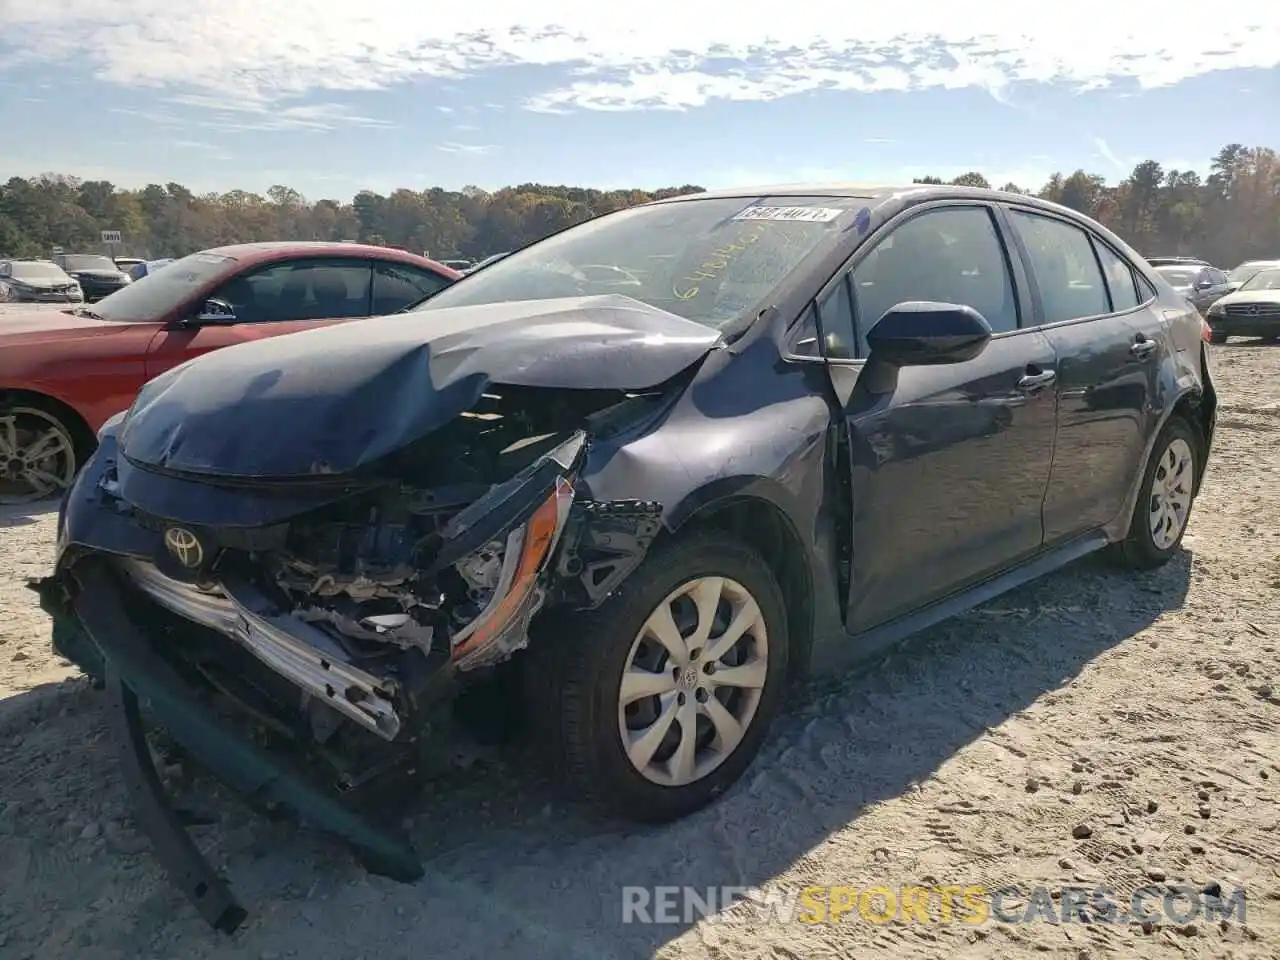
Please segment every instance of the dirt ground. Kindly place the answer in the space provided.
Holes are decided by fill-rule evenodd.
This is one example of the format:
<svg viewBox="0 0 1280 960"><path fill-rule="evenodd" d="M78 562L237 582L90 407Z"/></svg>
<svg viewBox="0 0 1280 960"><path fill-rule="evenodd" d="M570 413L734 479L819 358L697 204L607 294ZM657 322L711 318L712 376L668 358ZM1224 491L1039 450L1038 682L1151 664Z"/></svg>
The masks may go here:
<svg viewBox="0 0 1280 960"><path fill-rule="evenodd" d="M1280 348L1244 342L1215 349L1222 411L1213 461L1180 557L1159 572L1132 577L1091 558L933 630L869 671L802 691L743 783L706 812L662 829L623 828L593 820L555 796L515 755L486 756L445 779L422 803L411 833L429 859L427 878L410 887L367 875L328 837L263 820L181 768L167 771L174 785L199 796L221 822L192 832L229 875L252 917L231 940L211 932L171 887L133 827L98 694L49 651L49 623L22 582L45 572L52 552L53 514L10 509L0 515L0 956L12 958L406 958L411 957L662 958L1001 957L1280 957L1280 370ZM1246 919L1148 923L871 923L854 910L839 924L780 922L747 903L708 923L622 924L623 886L752 887L793 891L808 884L871 885L1110 886L1123 908L1137 886L1246 889Z"/></svg>

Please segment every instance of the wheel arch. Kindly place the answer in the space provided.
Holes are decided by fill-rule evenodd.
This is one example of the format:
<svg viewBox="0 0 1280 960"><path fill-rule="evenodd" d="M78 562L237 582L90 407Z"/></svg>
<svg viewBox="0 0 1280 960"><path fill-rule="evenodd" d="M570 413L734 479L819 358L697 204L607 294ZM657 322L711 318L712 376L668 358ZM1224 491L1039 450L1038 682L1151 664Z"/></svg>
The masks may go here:
<svg viewBox="0 0 1280 960"><path fill-rule="evenodd" d="M76 444L81 458L86 457L96 447L96 437L85 418L74 407L62 400L49 394L22 388L0 388L0 406L29 404L43 408L56 415L72 433L72 439Z"/></svg>
<svg viewBox="0 0 1280 960"><path fill-rule="evenodd" d="M1185 421L1195 430L1200 440L1197 451L1195 491L1197 495L1202 482L1216 415L1216 394L1207 378L1204 383L1185 386L1177 395L1175 401L1166 407L1146 443L1140 469L1134 479L1122 512L1105 530L1108 540L1117 542L1126 536L1137 507L1146 470L1158 439L1170 421L1176 417Z"/></svg>
<svg viewBox="0 0 1280 960"><path fill-rule="evenodd" d="M715 482L695 492L681 504L668 527L666 536L672 537L691 529L714 529L727 533L756 551L769 567L781 588L786 606L790 656L790 672L793 677L803 676L809 669L815 620L814 574L811 555L792 517L771 494L786 493L766 478L737 478Z"/></svg>

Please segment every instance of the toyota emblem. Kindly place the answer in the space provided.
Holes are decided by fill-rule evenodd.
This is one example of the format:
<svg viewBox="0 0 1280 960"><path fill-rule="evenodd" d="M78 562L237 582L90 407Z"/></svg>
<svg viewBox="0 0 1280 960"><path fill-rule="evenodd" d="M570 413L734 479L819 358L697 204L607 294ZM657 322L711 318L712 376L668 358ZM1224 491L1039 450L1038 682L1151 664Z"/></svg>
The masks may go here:
<svg viewBox="0 0 1280 960"><path fill-rule="evenodd" d="M169 527L164 534L164 542L167 549L180 565L188 569L197 569L203 561L204 557L203 547L195 534L189 530L179 527Z"/></svg>

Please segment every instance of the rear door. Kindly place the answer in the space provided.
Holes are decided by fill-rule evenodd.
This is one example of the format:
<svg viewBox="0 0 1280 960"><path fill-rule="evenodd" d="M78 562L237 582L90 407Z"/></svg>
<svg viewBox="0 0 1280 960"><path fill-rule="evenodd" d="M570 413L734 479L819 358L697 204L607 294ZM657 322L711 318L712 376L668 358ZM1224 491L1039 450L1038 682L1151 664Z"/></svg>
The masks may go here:
<svg viewBox="0 0 1280 960"><path fill-rule="evenodd" d="M892 228L818 301L817 314L838 397L844 405L852 481L852 570L846 617L851 633L869 629L987 577L1039 551L1042 543L1041 506L1050 471L1055 424L1055 355L1042 333L1021 328L1020 285L991 207L966 202L927 208ZM978 310L993 328L994 337L979 357L961 364L902 368L891 396L871 395L851 380L842 360L866 356L866 332L892 305L915 299L967 304Z"/></svg>
<svg viewBox="0 0 1280 960"><path fill-rule="evenodd" d="M220 348L307 329L323 323L370 316L372 261L352 258L301 258L272 262L225 279L207 298L229 307L233 316L226 319L198 320L204 303L195 304L191 315L161 332L153 341L147 360L148 379L189 359Z"/></svg>
<svg viewBox="0 0 1280 960"><path fill-rule="evenodd" d="M1044 506L1045 544L1053 545L1098 528L1115 518L1123 507L1136 471L1142 469L1156 366L1164 337L1163 318L1143 304L1154 303L1154 292L1127 261L1100 238L1075 222L1039 210L1010 207L1006 212L1028 269L1036 319L1058 355L1059 398L1058 433Z"/></svg>

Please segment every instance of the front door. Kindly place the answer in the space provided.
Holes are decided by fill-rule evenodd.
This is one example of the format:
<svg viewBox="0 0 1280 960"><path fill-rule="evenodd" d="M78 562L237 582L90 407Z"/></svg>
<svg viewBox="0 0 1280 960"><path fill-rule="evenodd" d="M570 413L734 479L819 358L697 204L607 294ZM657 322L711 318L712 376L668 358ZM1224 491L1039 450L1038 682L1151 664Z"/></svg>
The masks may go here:
<svg viewBox="0 0 1280 960"><path fill-rule="evenodd" d="M846 621L851 632L862 632L986 578L1039 551L1043 541L1041 507L1050 472L1056 420L1056 357L1052 345L1039 331L1022 329L1019 320L1025 309L1011 270L1011 261L991 210L983 205L952 205L925 211L890 230L818 308L825 339L842 314L852 315L860 355L866 355L866 330L894 304L915 299L971 305L988 320L995 335L980 356L959 364L902 368L890 394L873 394L856 382L843 399L852 481L852 562Z"/></svg>
<svg viewBox="0 0 1280 960"><path fill-rule="evenodd" d="M320 323L368 316L370 312L371 262L345 258L310 258L278 261L227 279L208 298L230 306L234 319L199 321L193 316L158 334L152 342L146 362L148 378L211 350L308 329ZM197 315L204 304L194 306Z"/></svg>

